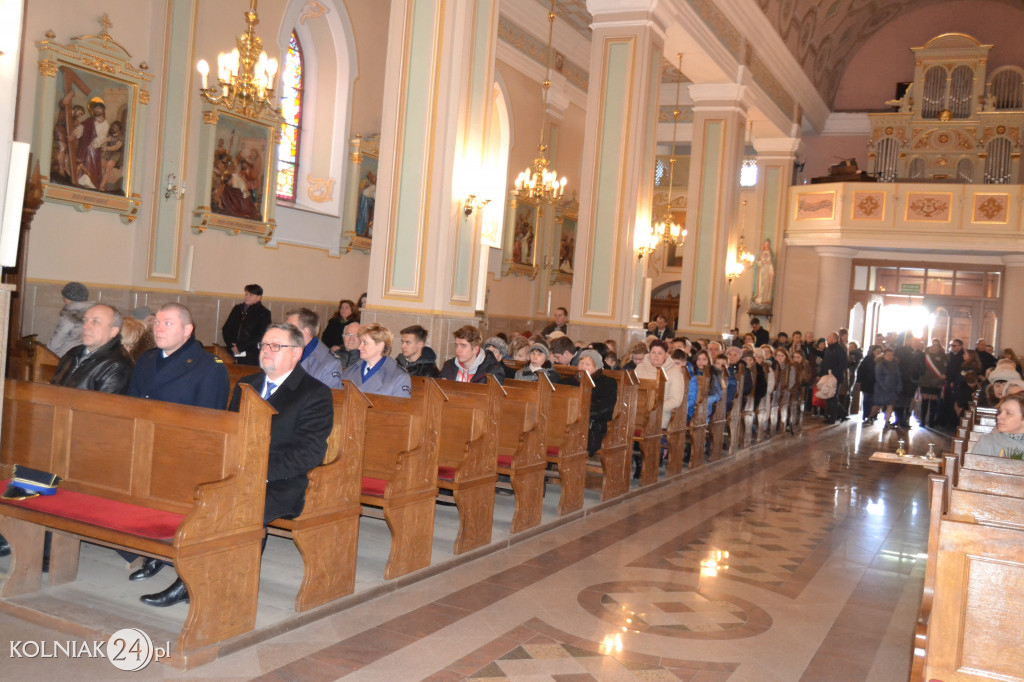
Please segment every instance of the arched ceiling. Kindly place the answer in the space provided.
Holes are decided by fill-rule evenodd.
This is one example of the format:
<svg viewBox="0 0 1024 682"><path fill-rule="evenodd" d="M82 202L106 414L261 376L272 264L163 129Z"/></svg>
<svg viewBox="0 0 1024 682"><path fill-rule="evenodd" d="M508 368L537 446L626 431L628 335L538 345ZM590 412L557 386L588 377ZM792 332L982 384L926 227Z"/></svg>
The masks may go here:
<svg viewBox="0 0 1024 682"><path fill-rule="evenodd" d="M891 20L906 12L946 3L951 0L756 0L767 18L827 103L831 107L849 59L864 42ZM994 0L1022 11L1022 22L1024 22L1024 0Z"/></svg>

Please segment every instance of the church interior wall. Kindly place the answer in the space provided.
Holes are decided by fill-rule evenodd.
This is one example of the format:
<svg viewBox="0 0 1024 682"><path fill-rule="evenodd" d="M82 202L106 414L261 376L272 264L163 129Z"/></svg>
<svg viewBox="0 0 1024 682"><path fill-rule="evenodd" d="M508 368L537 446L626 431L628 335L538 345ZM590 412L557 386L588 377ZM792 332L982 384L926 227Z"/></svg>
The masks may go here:
<svg viewBox="0 0 1024 682"><path fill-rule="evenodd" d="M80 212L67 206L47 202L40 208L31 227L27 275L41 308L39 315L25 318L22 333L49 333L57 316L47 311L61 302L44 300L56 290L51 283L79 280L97 291L107 287L120 291L168 291L159 302L184 296L203 309L218 308L220 299L236 299L245 283L259 281L271 299L319 304L357 297L366 287L369 259L364 252L338 253L340 217L278 207L278 236L307 235L293 244L283 241L266 247L255 237L212 230L197 235L189 228L190 213L198 198L188 190L197 186L200 118L199 75L190 67L188 74L169 76L190 78L194 101L190 104L186 161L181 173L186 189L178 236L178 276L172 281L147 280L151 230L165 182L156 176L162 97L169 74L162 72L167 29L166 2L133 2L129 0L82 0L69 13L67 4L54 0L32 0L26 4L24 52L17 112L16 140L32 141L38 72L35 45L52 28L57 43L68 44L73 37L100 32L96 19L106 13L114 24L108 31L132 55L131 63L147 62L151 76L149 104L141 109L144 121L141 162L143 204L137 221L127 226L114 214L98 211ZM389 3L331 0L328 11L346 8L358 51L350 107L350 127L336 139L347 140L353 133L372 134L380 131ZM217 53L229 49L244 28L245 2L201 3L191 64L203 57L215 67ZM288 3L261 3L257 32L269 53L281 55L286 48L275 48ZM310 163L315 172L329 171L331 148L317 140ZM320 95L309 120L332 116L338 100ZM324 38L326 21L311 19L309 29L317 40ZM336 76L333 64L317 69L318 83ZM342 178L335 178L334 193L344 193ZM333 151L347 159L347 149Z"/></svg>

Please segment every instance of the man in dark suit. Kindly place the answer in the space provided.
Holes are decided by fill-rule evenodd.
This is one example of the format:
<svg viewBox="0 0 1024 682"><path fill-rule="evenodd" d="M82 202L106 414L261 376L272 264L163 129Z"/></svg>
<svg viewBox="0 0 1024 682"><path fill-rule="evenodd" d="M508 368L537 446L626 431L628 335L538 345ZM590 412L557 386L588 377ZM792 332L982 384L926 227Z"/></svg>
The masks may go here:
<svg viewBox="0 0 1024 682"><path fill-rule="evenodd" d="M260 373L241 378L232 396L229 410L238 411L241 398L241 383L248 383L278 412L272 417L264 517L264 526L279 518L294 518L303 512L305 490L308 484L307 472L321 464L327 451L327 439L333 426L333 403L330 389L304 371L300 365L304 346L302 333L291 324L272 324L267 329L259 346ZM171 586L159 593L142 596L142 602L156 606L169 606L188 599L188 591L179 577Z"/></svg>
<svg viewBox="0 0 1024 682"><path fill-rule="evenodd" d="M259 284L248 284L244 290L244 302L234 306L222 328L222 333L225 344L234 355L238 364L259 365L259 353L257 345L267 327L271 322L271 312L260 303L264 291Z"/></svg>
<svg viewBox="0 0 1024 682"><path fill-rule="evenodd" d="M139 357L129 383L127 395L175 403L223 410L226 406L230 387L227 370L222 361L206 351L192 336L194 327L189 309L178 303L166 303L157 312L153 330L156 347Z"/></svg>
<svg viewBox="0 0 1024 682"><path fill-rule="evenodd" d="M655 329L650 333L660 340L671 340L673 332L667 326L668 321L666 315L658 315L655 320L656 324Z"/></svg>

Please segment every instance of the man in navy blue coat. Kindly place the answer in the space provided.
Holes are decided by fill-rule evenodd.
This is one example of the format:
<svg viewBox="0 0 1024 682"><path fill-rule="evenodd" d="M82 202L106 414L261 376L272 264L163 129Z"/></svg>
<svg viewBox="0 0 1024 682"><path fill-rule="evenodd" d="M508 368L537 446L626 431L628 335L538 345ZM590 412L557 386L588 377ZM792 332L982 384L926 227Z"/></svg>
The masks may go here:
<svg viewBox="0 0 1024 682"><path fill-rule="evenodd" d="M129 396L221 410L226 409L230 384L227 370L222 361L207 352L192 336L194 328L190 311L185 305L172 302L161 306L156 315L153 331L156 347L146 352L137 360L127 391ZM148 579L160 571L166 563L159 559L147 558L141 568L131 574L129 579L133 581ZM131 562L137 557L133 554L119 551L122 557Z"/></svg>
<svg viewBox="0 0 1024 682"><path fill-rule="evenodd" d="M153 331L156 347L143 354L137 361L129 384L128 395L186 405L224 410L227 405L230 386L227 370L222 361L207 352L192 336L194 327L189 309L178 303L167 303L158 310Z"/></svg>

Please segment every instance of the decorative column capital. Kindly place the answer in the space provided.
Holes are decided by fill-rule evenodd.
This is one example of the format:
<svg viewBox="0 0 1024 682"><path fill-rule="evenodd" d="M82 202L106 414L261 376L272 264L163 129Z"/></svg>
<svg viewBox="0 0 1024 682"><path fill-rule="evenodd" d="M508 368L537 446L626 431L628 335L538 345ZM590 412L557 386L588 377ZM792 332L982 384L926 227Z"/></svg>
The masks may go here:
<svg viewBox="0 0 1024 682"><path fill-rule="evenodd" d="M735 83L701 83L689 85L688 91L695 108L741 108L745 114L746 107L744 100L746 93L746 86Z"/></svg>
<svg viewBox="0 0 1024 682"><path fill-rule="evenodd" d="M796 137L780 137L778 138L758 138L753 141L753 145L757 151L758 157L763 159L774 158L793 159L803 139Z"/></svg>
<svg viewBox="0 0 1024 682"><path fill-rule="evenodd" d="M670 3L664 0L586 0L587 9L593 18L592 29L611 27L651 27L664 42L666 30L673 20Z"/></svg>
<svg viewBox="0 0 1024 682"><path fill-rule="evenodd" d="M814 248L816 253L821 257L831 257L836 258L851 259L857 254L857 250L838 246L815 246Z"/></svg>

